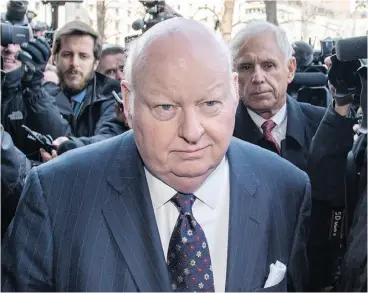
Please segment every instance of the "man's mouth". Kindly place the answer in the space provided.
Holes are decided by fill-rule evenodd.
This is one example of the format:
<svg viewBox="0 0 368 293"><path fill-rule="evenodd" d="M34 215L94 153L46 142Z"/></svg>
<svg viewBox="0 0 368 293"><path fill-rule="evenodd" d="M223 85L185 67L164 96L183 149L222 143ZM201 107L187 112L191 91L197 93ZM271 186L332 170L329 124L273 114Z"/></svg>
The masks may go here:
<svg viewBox="0 0 368 293"><path fill-rule="evenodd" d="M7 57L3 58L3 62L5 63L9 63L13 64L17 62L16 61L14 58L5 58Z"/></svg>

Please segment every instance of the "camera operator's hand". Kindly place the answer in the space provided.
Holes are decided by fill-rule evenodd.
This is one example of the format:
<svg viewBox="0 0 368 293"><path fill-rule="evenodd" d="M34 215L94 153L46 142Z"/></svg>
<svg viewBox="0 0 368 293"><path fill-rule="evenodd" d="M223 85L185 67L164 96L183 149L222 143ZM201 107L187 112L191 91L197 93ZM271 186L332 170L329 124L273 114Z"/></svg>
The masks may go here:
<svg viewBox="0 0 368 293"><path fill-rule="evenodd" d="M23 75L22 82L29 86L40 85L42 80L44 76L43 74L46 66L48 62L51 52L49 45L43 37L39 37L21 45L21 49L17 57L22 63L23 67Z"/></svg>
<svg viewBox="0 0 368 293"><path fill-rule="evenodd" d="M53 149L51 154L47 152L43 149L40 149L40 151L43 162L46 162L58 156L57 151ZM60 137L54 140L52 144L57 148L64 142L68 140L70 138L62 136L64 137Z"/></svg>

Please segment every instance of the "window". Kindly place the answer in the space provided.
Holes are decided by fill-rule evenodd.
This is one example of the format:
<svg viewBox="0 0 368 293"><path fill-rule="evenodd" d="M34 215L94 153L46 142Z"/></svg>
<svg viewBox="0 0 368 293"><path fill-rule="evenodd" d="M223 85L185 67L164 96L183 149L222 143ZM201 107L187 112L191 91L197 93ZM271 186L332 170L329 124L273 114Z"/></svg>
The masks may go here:
<svg viewBox="0 0 368 293"><path fill-rule="evenodd" d="M116 39L116 44L120 44L120 36L117 36Z"/></svg>
<svg viewBox="0 0 368 293"><path fill-rule="evenodd" d="M177 5L177 10L180 10L180 5L181 4Z"/></svg>
<svg viewBox="0 0 368 293"><path fill-rule="evenodd" d="M90 4L89 7L89 12L92 13L93 11L93 5Z"/></svg>
<svg viewBox="0 0 368 293"><path fill-rule="evenodd" d="M208 8L207 2L204 7L207 8Z"/></svg>
<svg viewBox="0 0 368 293"><path fill-rule="evenodd" d="M119 30L120 26L120 21L115 21L115 29L118 30Z"/></svg>
<svg viewBox="0 0 368 293"><path fill-rule="evenodd" d="M40 8L40 4L41 3L37 2L35 4L35 9L37 12Z"/></svg>
<svg viewBox="0 0 368 293"><path fill-rule="evenodd" d="M119 8L116 8L116 15L119 16Z"/></svg>
<svg viewBox="0 0 368 293"><path fill-rule="evenodd" d="M76 6L77 9L80 9L81 7L80 3L77 3Z"/></svg>
<svg viewBox="0 0 368 293"><path fill-rule="evenodd" d="M128 10L127 12L127 16L130 17L131 17L131 10Z"/></svg>

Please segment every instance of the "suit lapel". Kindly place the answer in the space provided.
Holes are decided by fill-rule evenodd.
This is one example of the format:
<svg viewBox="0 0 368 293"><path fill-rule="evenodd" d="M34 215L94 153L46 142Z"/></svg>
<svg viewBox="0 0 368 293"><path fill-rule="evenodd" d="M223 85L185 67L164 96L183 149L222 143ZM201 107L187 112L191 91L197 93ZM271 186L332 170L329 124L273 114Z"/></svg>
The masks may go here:
<svg viewBox="0 0 368 293"><path fill-rule="evenodd" d="M306 123L304 114L298 102L289 96L287 99L287 115L288 119L287 124L286 139L282 143L281 148L282 152L281 156L303 170L307 167L305 165L307 160L308 150L306 144L305 134L306 128Z"/></svg>
<svg viewBox="0 0 368 293"><path fill-rule="evenodd" d="M257 126L251 118L245 106L241 101L238 106L236 117L236 120L234 132L234 136L240 139L254 144L258 144L259 141L262 137L263 136L261 131L259 130Z"/></svg>
<svg viewBox="0 0 368 293"><path fill-rule="evenodd" d="M228 152L230 171L230 213L229 222L228 257L226 283L226 291L230 292L235 291L250 291L252 287L253 273L257 258L256 256L260 246L261 234L257 232L261 219L259 212L261 206L260 199L257 197L256 192L260 183L255 174L252 170L252 166L247 164L247 159L243 157L243 153L239 148L239 143L233 139Z"/></svg>
<svg viewBox="0 0 368 293"><path fill-rule="evenodd" d="M140 291L171 291L169 276L166 264L156 221L142 162L139 156L135 143L132 130L122 135L122 142L119 153L109 172L108 181L112 188L103 211L104 216L114 238L120 250L124 257L132 275Z"/></svg>

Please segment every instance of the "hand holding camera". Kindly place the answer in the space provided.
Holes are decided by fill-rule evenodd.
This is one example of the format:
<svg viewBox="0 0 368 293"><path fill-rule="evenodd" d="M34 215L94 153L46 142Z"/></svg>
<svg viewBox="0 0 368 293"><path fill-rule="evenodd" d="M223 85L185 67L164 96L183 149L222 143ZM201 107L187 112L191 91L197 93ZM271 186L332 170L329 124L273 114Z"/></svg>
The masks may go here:
<svg viewBox="0 0 368 293"><path fill-rule="evenodd" d="M16 57L22 62L23 70L23 75L22 82L29 86L35 86L40 85L43 78L43 74L46 66L48 62L51 52L50 48L47 42L43 37L39 37L21 45L21 49Z"/></svg>

